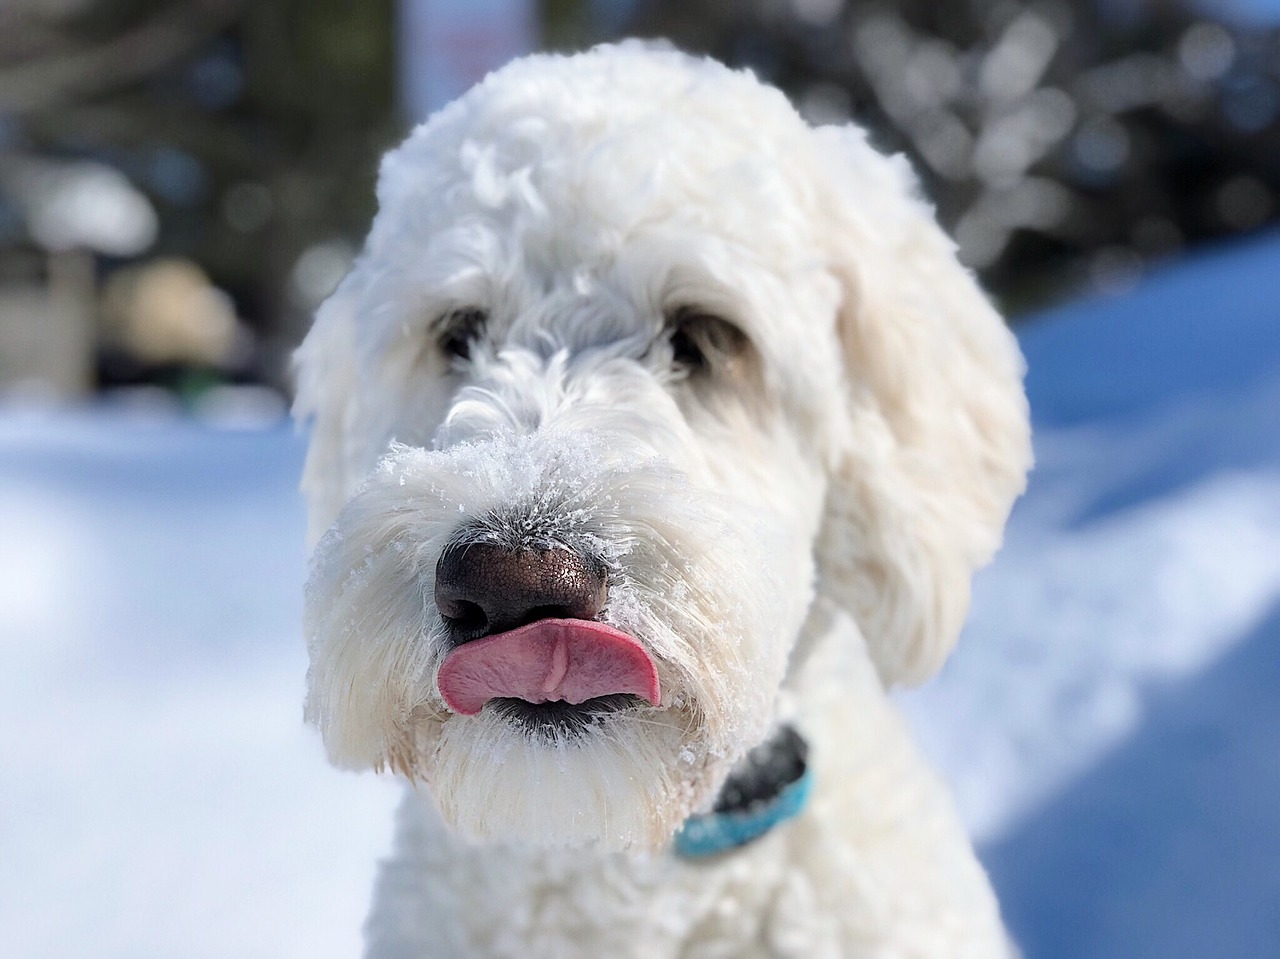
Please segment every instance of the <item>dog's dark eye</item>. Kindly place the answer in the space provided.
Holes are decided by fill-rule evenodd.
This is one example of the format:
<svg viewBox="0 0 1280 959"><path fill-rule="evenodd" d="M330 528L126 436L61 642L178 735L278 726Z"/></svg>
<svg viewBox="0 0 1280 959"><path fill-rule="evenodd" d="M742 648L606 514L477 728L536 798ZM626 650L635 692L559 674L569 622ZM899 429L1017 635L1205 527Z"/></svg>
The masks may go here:
<svg viewBox="0 0 1280 959"><path fill-rule="evenodd" d="M704 369L707 364L707 358L693 335L686 329L681 327L674 330L671 335L671 343L674 365L691 371Z"/></svg>
<svg viewBox="0 0 1280 959"><path fill-rule="evenodd" d="M440 349L446 356L454 359L465 360L470 358L473 345L481 333L487 317L486 311L476 308L465 308L452 311L442 319L439 340Z"/></svg>
<svg viewBox="0 0 1280 959"><path fill-rule="evenodd" d="M670 331L669 340L672 351L672 363L675 368L692 376L703 374L715 369L730 367L745 353L748 343L746 336L738 327L720 317L691 308L680 308L669 315L667 324Z"/></svg>

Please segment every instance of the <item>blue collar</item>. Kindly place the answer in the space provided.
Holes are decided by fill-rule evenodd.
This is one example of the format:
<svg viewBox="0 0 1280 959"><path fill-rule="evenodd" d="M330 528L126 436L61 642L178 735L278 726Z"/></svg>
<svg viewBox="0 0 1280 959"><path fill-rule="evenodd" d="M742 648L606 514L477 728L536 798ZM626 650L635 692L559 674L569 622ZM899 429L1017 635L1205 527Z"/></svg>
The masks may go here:
<svg viewBox="0 0 1280 959"><path fill-rule="evenodd" d="M690 817L674 837L674 852L685 859L700 859L720 854L745 845L763 836L775 827L797 816L804 808L811 792L813 775L807 764L807 744L791 726L783 726L765 743L750 752L729 777L712 811Z"/></svg>

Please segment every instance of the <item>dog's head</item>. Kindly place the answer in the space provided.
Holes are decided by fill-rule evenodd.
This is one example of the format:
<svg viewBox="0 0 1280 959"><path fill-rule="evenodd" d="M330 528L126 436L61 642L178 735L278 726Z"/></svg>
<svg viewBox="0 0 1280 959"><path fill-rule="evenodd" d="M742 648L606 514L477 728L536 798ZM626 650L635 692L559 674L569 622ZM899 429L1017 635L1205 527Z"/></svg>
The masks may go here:
<svg viewBox="0 0 1280 959"><path fill-rule="evenodd" d="M474 836L613 846L657 846L717 791L732 763L767 734L794 647L837 607L852 615L885 682L922 680L939 667L962 625L972 571L991 557L1030 460L1018 349L920 200L906 163L877 154L855 127L809 129L779 92L717 63L629 44L569 57L535 56L509 65L423 125L382 162L378 213L359 262L325 305L298 356L298 415L314 421L304 480L316 549L306 600L311 667L308 709L336 763L394 768L427 785L449 822Z"/></svg>

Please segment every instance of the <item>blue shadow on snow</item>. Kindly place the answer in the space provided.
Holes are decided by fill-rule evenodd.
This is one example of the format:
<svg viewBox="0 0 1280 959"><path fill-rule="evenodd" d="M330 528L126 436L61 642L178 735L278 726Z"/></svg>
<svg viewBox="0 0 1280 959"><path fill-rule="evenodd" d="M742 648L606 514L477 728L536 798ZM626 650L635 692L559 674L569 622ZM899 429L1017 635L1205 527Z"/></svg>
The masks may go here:
<svg viewBox="0 0 1280 959"><path fill-rule="evenodd" d="M1010 926L1029 958L1040 959L1189 959L1275 956L1280 948L1280 750L1275 748L1280 712L1280 609L1278 605L1224 660L1178 687L1151 692L1145 721L1129 742L1002 840L982 850Z"/></svg>

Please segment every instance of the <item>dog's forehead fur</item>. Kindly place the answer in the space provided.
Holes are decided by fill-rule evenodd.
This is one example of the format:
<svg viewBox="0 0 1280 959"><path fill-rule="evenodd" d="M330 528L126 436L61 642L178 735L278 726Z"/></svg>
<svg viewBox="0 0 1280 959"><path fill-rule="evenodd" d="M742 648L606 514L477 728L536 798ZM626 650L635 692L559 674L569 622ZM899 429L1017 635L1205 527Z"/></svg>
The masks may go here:
<svg viewBox="0 0 1280 959"><path fill-rule="evenodd" d="M808 129L778 91L715 63L628 45L609 57L598 52L575 57L535 56L519 62L494 75L416 129L404 144L384 158L378 193L382 211L430 210L440 221L463 227L474 221L478 206L513 246L523 245L528 269L555 271L619 252L631 239L678 230L704 234L763 251L762 222L782 236L769 250L781 269L812 254L814 243L797 243L793 233L807 229L805 182L791 169L809 142ZM384 238L375 224L370 246ZM736 103L733 112L723 109L727 99Z"/></svg>
<svg viewBox="0 0 1280 959"><path fill-rule="evenodd" d="M401 306L382 313L393 332L432 323L451 308L481 307L489 313L488 334L496 341L536 345L558 336L558 345L578 349L629 336L652 337L672 309L689 305L733 319L769 359L767 369L794 392L802 385L832 386L840 374L834 346L837 285L827 271L826 247L814 233L816 195L802 169L813 164L809 132L779 92L715 63L636 47L623 56L533 57L503 71L424 124L383 162L379 189L380 211L368 240L366 259L378 264L376 300ZM806 376L787 375L800 360L792 344L798 331L829 346L805 357ZM726 82L741 106L731 113L723 109Z"/></svg>

